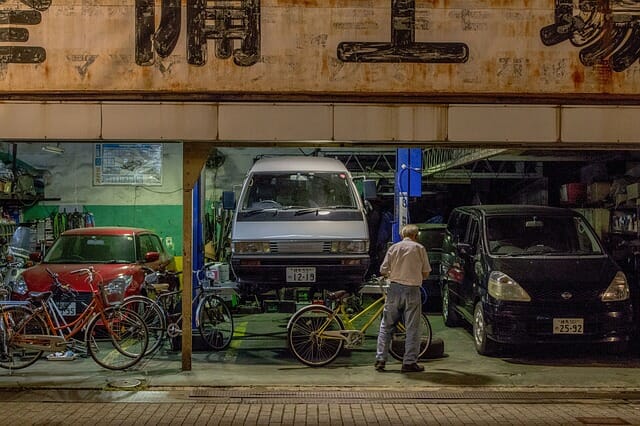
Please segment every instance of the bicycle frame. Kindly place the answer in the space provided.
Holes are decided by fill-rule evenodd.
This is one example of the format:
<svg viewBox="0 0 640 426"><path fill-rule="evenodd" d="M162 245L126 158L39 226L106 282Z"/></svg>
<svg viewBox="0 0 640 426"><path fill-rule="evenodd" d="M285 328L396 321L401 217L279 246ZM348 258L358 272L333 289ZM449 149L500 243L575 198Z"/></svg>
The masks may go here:
<svg viewBox="0 0 640 426"><path fill-rule="evenodd" d="M144 356L149 340L148 330L144 321L138 314L111 306L122 299L124 292L124 283L117 282L105 287L99 274L100 281L97 285L93 285L94 273L93 267L74 270L70 273L86 273L92 297L86 308L73 321L67 322L53 300L54 294L59 291L67 293L76 293L58 280L57 274L50 273L54 281L51 291L30 293L30 306L4 305L0 312L2 350L0 361L0 367L7 369L20 369L30 366L39 359L43 352L54 352L72 346L71 340L83 329L87 353L99 365L110 370L124 370L138 363Z"/></svg>
<svg viewBox="0 0 640 426"><path fill-rule="evenodd" d="M319 336L323 338L343 340L348 347L360 346L363 342L363 338L366 331L380 316L384 308L384 303L386 299L386 294L384 294L355 315L350 315L346 310L344 298L338 301L339 304L337 308L331 310L332 312L327 318L325 322L317 331ZM326 330L336 317L340 319L345 329L340 330ZM359 328L355 325L363 319L369 317Z"/></svg>
<svg viewBox="0 0 640 426"><path fill-rule="evenodd" d="M41 350L49 352L54 352L65 348L72 338L85 328L94 315L102 315L106 308L96 293L92 288L93 295L92 299L87 307L77 318L70 322L66 321L57 308L52 300L50 295L45 299L41 301L41 305L36 307L27 319L39 315L44 319L48 329L53 333L50 335L24 335L20 334L15 337L14 343L19 346L27 348ZM104 324L108 327L108 321L104 320Z"/></svg>
<svg viewBox="0 0 640 426"><path fill-rule="evenodd" d="M149 270L149 274L145 278L144 283L146 295L136 295L125 299L124 307L139 312L152 332L152 342L146 355L151 354L161 347L166 337L170 337L171 349L177 349L180 344L174 340L183 333L184 327L193 327L197 329L204 342L213 350L221 350L229 346L233 333L233 318L224 300L220 298L217 290L207 285L210 281L204 278L204 270L197 271L197 284L189 305L194 313L192 322L188 324L182 324L184 317L182 309L182 290L178 289L170 290L168 285L164 281L163 272ZM181 273L168 272L171 275Z"/></svg>
<svg viewBox="0 0 640 426"><path fill-rule="evenodd" d="M335 303L331 306L324 305L309 305L301 308L290 319L287 328L287 334L289 347L294 356L303 363L315 367L325 365L336 359L342 348L351 349L361 347L364 343L366 330L383 315L386 299L385 288L381 285L382 294L361 310L352 315L348 309L349 305L348 293L344 291L330 294L329 299ZM395 325L389 352L396 360L403 360L406 337L406 329L400 317ZM427 316L422 313L420 332L420 357L424 354L430 343L432 334L430 325ZM403 346L395 349L394 344Z"/></svg>
<svg viewBox="0 0 640 426"><path fill-rule="evenodd" d="M367 306L361 311L353 315L347 314L344 301L341 301L337 311L346 329L353 330L358 330L364 333L382 313L384 305L387 296L383 295ZM361 319L368 317L367 321L359 328L355 325L360 322Z"/></svg>
<svg viewBox="0 0 640 426"><path fill-rule="evenodd" d="M156 293L156 297L155 302L161 307L167 321L167 332L170 337L175 337L183 331L179 325L181 323L183 315L181 311L177 317L169 312L168 304L163 301L173 296L181 296L183 290L176 290L172 291ZM199 315L201 307L199 301L207 292L199 283L196 293L191 302L191 307L196 306L196 310L194 314L194 318L196 323L195 326L199 328Z"/></svg>
<svg viewBox="0 0 640 426"><path fill-rule="evenodd" d="M360 345L361 341L355 341L352 335L357 332L357 337L363 336L371 325L380 317L384 309L384 305L386 300L386 290L383 289L382 295L362 310L353 315L347 312L346 307L345 298L338 301L338 306L332 310L332 314L327 319L327 320L318 330L319 336L329 339L339 339L344 340L347 345ZM344 327L344 330L333 330L327 331L326 329L336 317L340 318ZM357 325L363 318L367 318L365 322L359 327ZM403 333L405 331L403 326L399 324L399 332Z"/></svg>

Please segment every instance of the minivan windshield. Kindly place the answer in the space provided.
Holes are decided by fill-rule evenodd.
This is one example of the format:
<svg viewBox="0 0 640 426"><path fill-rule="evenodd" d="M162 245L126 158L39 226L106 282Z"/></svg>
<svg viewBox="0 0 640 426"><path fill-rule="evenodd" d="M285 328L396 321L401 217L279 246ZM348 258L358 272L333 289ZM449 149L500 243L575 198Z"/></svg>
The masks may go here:
<svg viewBox="0 0 640 426"><path fill-rule="evenodd" d="M243 211L283 210L293 209L318 208L333 209L344 208L353 209L357 208L356 200L350 186L347 174L340 172L272 172L268 173L259 173L252 175L240 204Z"/></svg>
<svg viewBox="0 0 640 426"><path fill-rule="evenodd" d="M602 250L597 237L583 219L577 216L542 216L507 215L501 216L487 217L486 235L490 254L515 256L524 255L565 255L578 254L582 255L597 254L602 254Z"/></svg>

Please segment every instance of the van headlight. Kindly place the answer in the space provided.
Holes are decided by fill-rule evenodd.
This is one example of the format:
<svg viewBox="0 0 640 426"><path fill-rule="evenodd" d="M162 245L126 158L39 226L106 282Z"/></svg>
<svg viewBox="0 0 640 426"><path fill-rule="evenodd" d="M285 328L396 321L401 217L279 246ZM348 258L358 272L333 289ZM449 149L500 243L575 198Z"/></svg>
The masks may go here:
<svg viewBox="0 0 640 426"><path fill-rule="evenodd" d="M260 241L237 241L232 243L232 252L236 254L261 253L270 253L270 247L268 242Z"/></svg>
<svg viewBox="0 0 640 426"><path fill-rule="evenodd" d="M623 301L629 299L630 295L629 287L624 272L618 271L612 280L608 287L602 295L601 300L605 302Z"/></svg>
<svg viewBox="0 0 640 426"><path fill-rule="evenodd" d="M514 280L506 274L498 271L492 271L489 277L488 286L489 295L498 300L507 301L530 302L531 299L527 292Z"/></svg>
<svg viewBox="0 0 640 426"><path fill-rule="evenodd" d="M368 252L368 241L364 240L348 240L343 241L332 241L331 252L334 253L364 253Z"/></svg>

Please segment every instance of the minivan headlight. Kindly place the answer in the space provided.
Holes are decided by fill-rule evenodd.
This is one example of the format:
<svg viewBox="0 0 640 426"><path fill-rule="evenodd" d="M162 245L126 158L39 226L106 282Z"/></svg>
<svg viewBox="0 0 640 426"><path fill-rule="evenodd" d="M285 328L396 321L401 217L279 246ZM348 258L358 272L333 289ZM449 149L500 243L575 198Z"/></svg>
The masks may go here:
<svg viewBox="0 0 640 426"><path fill-rule="evenodd" d="M237 254L260 253L270 253L270 247L268 242L260 241L237 241L232 243L232 252Z"/></svg>
<svg viewBox="0 0 640 426"><path fill-rule="evenodd" d="M629 287L624 272L618 271L612 280L608 287L602 295L600 299L604 302L623 301L629 299L630 295Z"/></svg>
<svg viewBox="0 0 640 426"><path fill-rule="evenodd" d="M347 241L333 241L331 248L332 253L364 253L368 252L368 241L362 240L351 240Z"/></svg>
<svg viewBox="0 0 640 426"><path fill-rule="evenodd" d="M514 280L506 274L499 271L492 271L489 277L488 286L489 295L498 300L507 301L529 302L531 299L527 292Z"/></svg>

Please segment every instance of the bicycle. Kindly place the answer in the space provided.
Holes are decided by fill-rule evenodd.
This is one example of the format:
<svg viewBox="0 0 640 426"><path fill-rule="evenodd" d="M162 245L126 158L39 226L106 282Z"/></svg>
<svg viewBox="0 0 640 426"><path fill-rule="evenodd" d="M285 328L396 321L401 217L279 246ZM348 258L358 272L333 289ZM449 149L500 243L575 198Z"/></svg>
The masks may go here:
<svg viewBox="0 0 640 426"><path fill-rule="evenodd" d="M149 297L141 295L135 295L126 298L123 304L124 308L132 310L140 315L144 320L150 332L150 344L145 355L149 355L155 352L162 346L166 338L170 338L171 349L177 350L178 346L177 337L182 334L182 290L170 290L169 284L161 282L166 278L174 277L181 272L159 271L148 270L144 282L144 288L147 294L155 296L155 300ZM210 349L218 351L228 347L233 335L234 327L232 314L223 299L216 294L216 289L211 286L211 282L206 275L207 264L203 269L196 273L197 284L196 293L192 300L192 306L195 306L196 327L204 341Z"/></svg>
<svg viewBox="0 0 640 426"><path fill-rule="evenodd" d="M84 341L88 354L102 367L113 370L122 370L132 367L142 359L148 344L148 331L143 319L137 314L119 308L119 304L123 299L125 289L124 283L117 280L105 286L100 276L91 266L70 272L73 274L85 274L92 293L92 298L84 311L71 322L67 322L53 299L54 292L77 296L77 292L61 282L57 274L47 270L53 281L50 292L31 292L27 301L20 302L14 301L4 302L0 307L0 367L8 369L20 369L30 366L40 358L44 352L55 352L64 350L71 345L74 338L81 330L85 330ZM98 284L93 283L97 275L99 279Z"/></svg>
<svg viewBox="0 0 640 426"><path fill-rule="evenodd" d="M334 360L343 348L352 349L363 345L366 331L377 319L381 318L386 298L386 290L382 280L374 278L380 286L381 296L356 314L349 313L349 303L350 293L344 290L328 294L328 301L336 305L333 309L327 305L315 304L306 306L297 311L291 318L288 325L288 342L290 350L297 359L307 365L315 367L326 365ZM402 361L404 353L405 328L401 323L397 323L390 347L390 353L393 358ZM425 353L431 343L432 333L431 325L426 314L421 313L421 341L419 357Z"/></svg>

